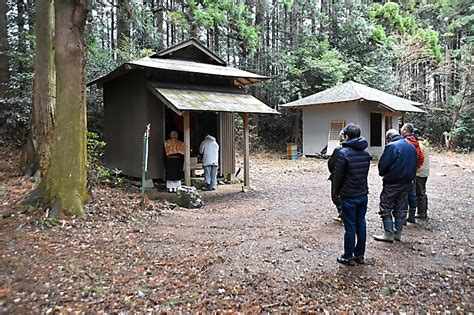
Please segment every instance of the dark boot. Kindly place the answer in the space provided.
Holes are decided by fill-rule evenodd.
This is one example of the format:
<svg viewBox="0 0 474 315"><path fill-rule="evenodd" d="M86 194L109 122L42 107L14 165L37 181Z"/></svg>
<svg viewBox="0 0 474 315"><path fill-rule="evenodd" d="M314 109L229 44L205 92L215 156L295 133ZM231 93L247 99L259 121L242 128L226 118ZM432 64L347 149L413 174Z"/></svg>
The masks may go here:
<svg viewBox="0 0 474 315"><path fill-rule="evenodd" d="M419 202L418 210L418 214L414 217L416 218L424 220L428 219L427 218L427 201L425 200L421 200L423 201Z"/></svg>
<svg viewBox="0 0 474 315"><path fill-rule="evenodd" d="M428 215L419 213L414 217L421 220L425 220L429 218L426 216Z"/></svg>
<svg viewBox="0 0 474 315"><path fill-rule="evenodd" d="M408 212L408 217L406 221L414 224L416 223L415 216L416 212L416 208L410 208Z"/></svg>
<svg viewBox="0 0 474 315"><path fill-rule="evenodd" d="M390 217L389 219L384 219L383 223L384 227L384 233L380 235L373 235L374 239L378 241L381 241L393 243L394 239L393 230L393 221Z"/></svg>
<svg viewBox="0 0 474 315"><path fill-rule="evenodd" d="M395 231L393 236L395 241L401 241L401 239L404 223L405 220L396 220L395 223Z"/></svg>

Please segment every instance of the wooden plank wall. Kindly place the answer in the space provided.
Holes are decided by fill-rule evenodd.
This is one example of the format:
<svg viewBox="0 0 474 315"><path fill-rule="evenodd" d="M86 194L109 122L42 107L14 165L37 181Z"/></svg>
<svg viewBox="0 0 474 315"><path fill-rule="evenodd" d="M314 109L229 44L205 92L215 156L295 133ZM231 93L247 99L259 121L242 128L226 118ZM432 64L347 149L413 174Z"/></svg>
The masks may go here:
<svg viewBox="0 0 474 315"><path fill-rule="evenodd" d="M234 113L225 113L221 112L219 115L219 133L220 137L219 141L220 149L220 175L222 176L229 173L234 174L235 172L235 145L234 128L235 124L234 119Z"/></svg>
<svg viewBox="0 0 474 315"><path fill-rule="evenodd" d="M141 178L143 135L148 122L146 118L146 98L145 81L142 73L136 72L121 77L109 82L104 85L104 132L106 144L105 153L105 162L107 167L111 169L117 168L121 170L124 175Z"/></svg>
<svg viewBox="0 0 474 315"><path fill-rule="evenodd" d="M165 105L147 89L147 105L146 118L151 127L149 142L149 151L148 164L147 179L160 179L164 178L164 143L166 136L164 133L165 129Z"/></svg>

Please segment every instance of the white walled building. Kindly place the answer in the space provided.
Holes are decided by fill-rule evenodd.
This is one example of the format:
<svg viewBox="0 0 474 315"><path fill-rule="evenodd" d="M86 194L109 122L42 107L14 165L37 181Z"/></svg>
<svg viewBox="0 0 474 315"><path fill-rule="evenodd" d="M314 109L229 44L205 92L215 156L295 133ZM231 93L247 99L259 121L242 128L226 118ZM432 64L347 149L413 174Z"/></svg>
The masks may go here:
<svg viewBox="0 0 474 315"><path fill-rule="evenodd" d="M338 138L339 131L346 125L352 123L359 125L362 132L362 136L369 141L369 152L374 155L381 155L385 142L385 132L390 129L399 129L399 124L404 118L405 112L425 112L416 106L421 104L380 91L352 81L348 81L332 88L280 106L290 108L302 110L303 132L303 154L308 156L320 154L325 151L329 156L339 143Z"/></svg>

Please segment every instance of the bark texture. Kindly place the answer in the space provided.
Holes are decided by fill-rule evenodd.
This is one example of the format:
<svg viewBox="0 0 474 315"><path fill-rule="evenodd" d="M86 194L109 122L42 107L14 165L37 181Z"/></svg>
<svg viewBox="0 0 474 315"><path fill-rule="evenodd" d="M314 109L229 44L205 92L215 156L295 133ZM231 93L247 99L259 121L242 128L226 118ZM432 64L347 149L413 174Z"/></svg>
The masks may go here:
<svg viewBox="0 0 474 315"><path fill-rule="evenodd" d="M51 216L56 216L61 212L70 215L83 215L83 205L87 202L86 179L86 125L85 80L84 30L87 8L87 1L81 0L62 0L55 2L55 50L56 72L56 118L52 151L51 160L44 182L45 195L44 201L52 205Z"/></svg>
<svg viewBox="0 0 474 315"><path fill-rule="evenodd" d="M9 80L9 64L8 57L6 53L8 49L7 32L7 21L6 17L7 9L7 4L5 0L1 0L0 3L0 99L4 98L7 88L7 84Z"/></svg>
<svg viewBox="0 0 474 315"><path fill-rule="evenodd" d="M35 28L36 43L35 60L35 70L33 100L33 105L34 123L36 143L36 156L42 175L47 170L51 153L51 144L53 135L54 125L55 89L54 45L53 47L54 31L54 0L45 0L36 2L36 16L37 16Z"/></svg>
<svg viewBox="0 0 474 315"><path fill-rule="evenodd" d="M130 37L130 22L132 15L132 8L131 4L129 0L118 0L117 5L117 47L122 48L123 43L126 38Z"/></svg>
<svg viewBox="0 0 474 315"><path fill-rule="evenodd" d="M25 54L27 49L27 43L26 36L27 34L25 28L25 10L26 12L25 4L23 0L17 0L16 3L17 15L16 20L18 33L17 40L17 48L19 53ZM25 71L25 67L24 62L20 59L18 62L18 72L22 73ZM24 89L21 86L20 89Z"/></svg>

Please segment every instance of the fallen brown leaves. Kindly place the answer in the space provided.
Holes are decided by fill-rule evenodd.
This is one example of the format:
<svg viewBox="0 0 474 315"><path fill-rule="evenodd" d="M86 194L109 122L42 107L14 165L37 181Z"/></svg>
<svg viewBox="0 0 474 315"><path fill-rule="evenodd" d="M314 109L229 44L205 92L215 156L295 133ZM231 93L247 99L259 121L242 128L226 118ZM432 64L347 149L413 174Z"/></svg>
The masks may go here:
<svg viewBox="0 0 474 315"><path fill-rule="evenodd" d="M415 227L409 226L403 243L390 245L376 243L368 239L367 265L351 268L337 265L335 260L342 247L342 227L331 222L330 218L334 213L329 200L324 161L312 160L286 161L266 159L254 161L253 180L257 187L256 191L217 198L200 210L177 209L165 201L148 200L141 207L138 189L131 187L117 189L103 186L94 188L84 219L64 218L46 225L45 213L38 210L0 220L0 313L143 312L153 311L222 313L291 312L371 312L380 311L421 312L450 311L467 312L473 309L472 245L468 235L473 213L470 207L472 195L464 186L469 177L460 168L435 165L446 173L451 182L433 178L430 188L432 219ZM21 200L35 184L13 172L10 167L2 176L1 210L21 210ZM377 175L371 175L371 209L377 209ZM368 213L369 235L379 228L376 210ZM442 199L432 192L435 186ZM466 197L453 199L453 195Z"/></svg>

